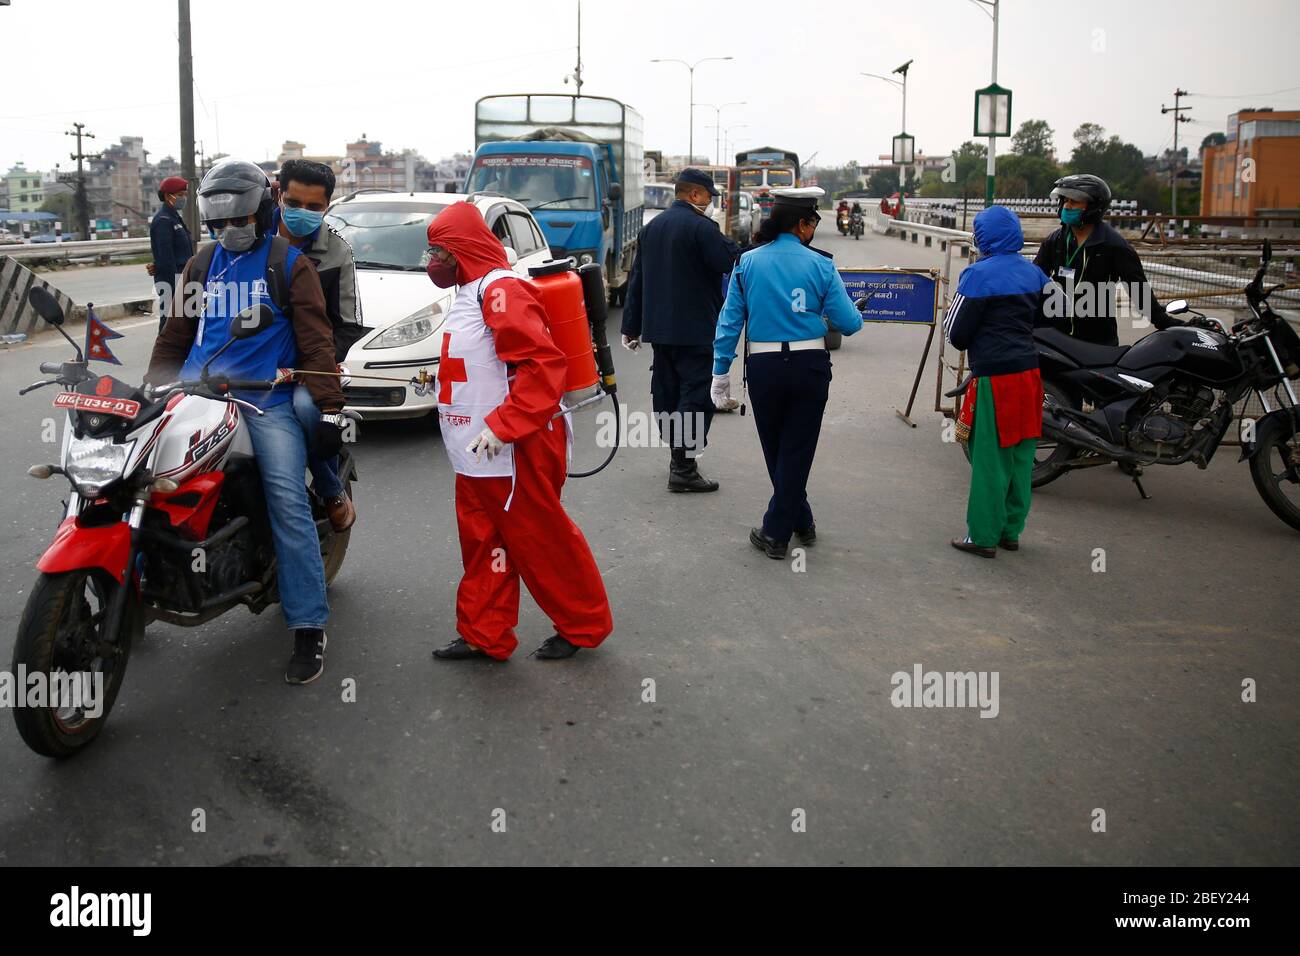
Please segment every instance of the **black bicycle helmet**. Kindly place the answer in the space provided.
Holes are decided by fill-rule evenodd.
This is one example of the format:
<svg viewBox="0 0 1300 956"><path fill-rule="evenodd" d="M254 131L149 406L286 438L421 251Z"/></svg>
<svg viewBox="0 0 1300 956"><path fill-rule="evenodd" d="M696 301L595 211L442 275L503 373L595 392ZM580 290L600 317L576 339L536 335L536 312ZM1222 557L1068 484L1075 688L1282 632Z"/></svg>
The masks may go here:
<svg viewBox="0 0 1300 956"><path fill-rule="evenodd" d="M259 237L270 230L273 202L270 181L264 171L254 163L236 159L227 159L218 163L209 170L200 183L198 193L200 219L205 222L257 214L257 233Z"/></svg>
<svg viewBox="0 0 1300 956"><path fill-rule="evenodd" d="M1112 196L1110 188L1104 180L1092 174L1075 174L1060 178L1054 184L1050 197L1058 202L1058 210L1066 199L1085 201L1087 205L1083 217L1084 223L1095 223L1100 221L1110 204Z"/></svg>

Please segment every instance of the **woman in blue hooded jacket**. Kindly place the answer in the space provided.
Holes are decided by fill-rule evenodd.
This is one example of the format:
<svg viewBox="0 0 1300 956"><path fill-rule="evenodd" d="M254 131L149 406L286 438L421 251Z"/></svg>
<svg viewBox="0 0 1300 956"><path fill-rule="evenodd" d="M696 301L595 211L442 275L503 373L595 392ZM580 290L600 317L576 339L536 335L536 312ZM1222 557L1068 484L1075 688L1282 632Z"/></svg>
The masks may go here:
<svg viewBox="0 0 1300 956"><path fill-rule="evenodd" d="M966 351L972 377L962 401L958 422L958 438L969 442L972 471L967 514L967 534L950 542L956 549L988 558L996 557L998 547L1015 552L1030 508L1031 480L1037 442L1041 434L1043 392L1032 328L1041 310L1049 277L1020 254L1024 241L1018 217L1004 206L991 206L974 219L974 237L981 257L964 271L944 319L944 332L954 347Z"/></svg>

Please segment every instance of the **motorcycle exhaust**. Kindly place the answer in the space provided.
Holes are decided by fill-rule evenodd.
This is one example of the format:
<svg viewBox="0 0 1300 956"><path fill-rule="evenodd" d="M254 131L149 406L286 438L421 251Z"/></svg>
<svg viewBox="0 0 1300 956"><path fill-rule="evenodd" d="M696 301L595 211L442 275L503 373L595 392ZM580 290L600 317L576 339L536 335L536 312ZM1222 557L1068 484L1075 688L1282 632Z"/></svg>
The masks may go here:
<svg viewBox="0 0 1300 956"><path fill-rule="evenodd" d="M1043 416L1043 432L1046 437L1056 441L1075 446L1121 461L1137 461L1140 457L1099 437L1074 421L1068 420L1062 425L1054 414L1048 413Z"/></svg>

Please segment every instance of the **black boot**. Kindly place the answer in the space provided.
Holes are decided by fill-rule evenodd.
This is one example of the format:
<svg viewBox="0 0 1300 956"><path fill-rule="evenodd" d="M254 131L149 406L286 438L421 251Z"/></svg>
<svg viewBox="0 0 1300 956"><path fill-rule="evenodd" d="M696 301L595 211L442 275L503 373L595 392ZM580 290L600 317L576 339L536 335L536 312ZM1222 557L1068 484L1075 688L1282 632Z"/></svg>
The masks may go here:
<svg viewBox="0 0 1300 956"><path fill-rule="evenodd" d="M758 528L751 528L749 539L752 545L767 554L770 559L782 560L786 557L788 549L788 541L780 542L773 539Z"/></svg>
<svg viewBox="0 0 1300 956"><path fill-rule="evenodd" d="M700 472L695 459L686 457L684 450L674 448L670 468L668 488L671 492L713 492L719 490L719 482L704 477Z"/></svg>

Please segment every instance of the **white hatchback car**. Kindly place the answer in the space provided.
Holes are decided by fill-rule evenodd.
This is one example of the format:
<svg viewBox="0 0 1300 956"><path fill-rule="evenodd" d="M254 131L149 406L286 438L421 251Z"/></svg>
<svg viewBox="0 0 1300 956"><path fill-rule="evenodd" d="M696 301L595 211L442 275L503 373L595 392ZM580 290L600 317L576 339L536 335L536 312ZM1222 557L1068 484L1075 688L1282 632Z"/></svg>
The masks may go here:
<svg viewBox="0 0 1300 956"><path fill-rule="evenodd" d="M358 294L367 333L351 347L344 363L354 376L344 390L346 406L368 420L421 417L437 410L436 388L421 397L410 384L362 378L363 373L409 380L423 367L434 373L440 358L440 330L457 290L434 287L427 275L427 226L438 214L456 202L469 201L479 210L490 229L503 243L514 271L527 277L529 268L551 259L550 249L536 221L524 205L500 196L467 196L462 194L370 191L349 195L331 204L326 220L351 244L356 262Z"/></svg>

